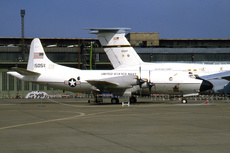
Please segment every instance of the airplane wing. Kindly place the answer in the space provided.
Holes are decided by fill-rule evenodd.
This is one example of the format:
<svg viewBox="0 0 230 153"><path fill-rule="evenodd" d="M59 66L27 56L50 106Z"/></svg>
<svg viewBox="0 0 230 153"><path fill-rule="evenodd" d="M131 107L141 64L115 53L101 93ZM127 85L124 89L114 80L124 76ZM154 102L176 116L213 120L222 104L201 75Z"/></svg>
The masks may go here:
<svg viewBox="0 0 230 153"><path fill-rule="evenodd" d="M87 82L101 90L112 88L117 88L118 84L111 82L100 80L87 80Z"/></svg>
<svg viewBox="0 0 230 153"><path fill-rule="evenodd" d="M201 78L206 80L213 79L225 79L229 81L230 81L230 71L226 71L226 72L215 73L215 74L203 76L198 76Z"/></svg>
<svg viewBox="0 0 230 153"><path fill-rule="evenodd" d="M107 92L112 93L119 96L119 95L122 96L125 91L125 89L121 89L117 88L118 86L118 84L111 82L104 81L100 80L88 80L87 82L94 86L98 89L101 91L99 92Z"/></svg>
<svg viewBox="0 0 230 153"><path fill-rule="evenodd" d="M26 75L24 76L31 75L40 75L40 73L35 72L31 71L21 68L16 67L12 67L11 69L21 74L22 75Z"/></svg>
<svg viewBox="0 0 230 153"><path fill-rule="evenodd" d="M113 77L101 79L91 80L85 80L89 83L97 88L102 92L123 93L127 88L131 88L134 85L136 85L136 81L135 76L119 76L117 77Z"/></svg>

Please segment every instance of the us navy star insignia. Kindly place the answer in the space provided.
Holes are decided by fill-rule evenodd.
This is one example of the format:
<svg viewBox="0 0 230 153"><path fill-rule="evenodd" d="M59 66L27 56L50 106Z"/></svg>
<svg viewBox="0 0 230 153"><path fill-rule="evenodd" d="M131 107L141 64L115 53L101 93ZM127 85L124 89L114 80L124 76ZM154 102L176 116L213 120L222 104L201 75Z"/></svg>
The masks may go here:
<svg viewBox="0 0 230 153"><path fill-rule="evenodd" d="M70 87L75 87L76 85L76 79L72 78L71 79L70 78L68 82Z"/></svg>

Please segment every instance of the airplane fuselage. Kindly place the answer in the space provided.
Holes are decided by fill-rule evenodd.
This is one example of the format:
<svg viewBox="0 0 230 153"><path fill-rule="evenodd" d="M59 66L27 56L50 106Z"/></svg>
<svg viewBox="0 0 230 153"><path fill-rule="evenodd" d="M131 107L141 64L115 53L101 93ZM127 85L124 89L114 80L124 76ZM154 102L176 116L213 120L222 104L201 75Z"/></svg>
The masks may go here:
<svg viewBox="0 0 230 153"><path fill-rule="evenodd" d="M65 72L72 72L70 73L65 73L61 71L48 71L37 76L23 76L16 72L11 72L11 74L15 73L14 77L15 76L23 80L32 82L64 90L76 92L80 92L101 91L91 84L88 83L88 80L92 80L100 78L101 80L110 79L110 78L114 79L117 84L118 88L123 89L128 89L124 92L130 93L139 92L140 88L137 84L136 76L140 77L144 80L150 81L154 83L154 85L152 88L151 93L156 93L161 94L159 93L170 94L181 94L179 95L185 94L199 92L202 81L194 78L186 72L180 71L168 71L158 70L160 71L154 70L155 71L147 70L142 70L140 75L138 70L84 70L84 71L76 69L68 68L66 66ZM149 93L148 87L146 82L142 85L143 89L143 93ZM109 88L104 91L111 92ZM125 78L118 80L121 76ZM123 80L129 78L125 81Z"/></svg>
<svg viewBox="0 0 230 153"><path fill-rule="evenodd" d="M216 73L228 71L230 70L230 64L210 64L192 63L167 63L169 62L163 63L151 63L145 62L140 65L138 65L128 66L128 69L131 70L137 70L141 66L142 71L143 70L148 70L167 71L171 71L175 70L178 71L183 71L192 72L193 74L197 74L201 76L206 75L214 74ZM118 69L123 69L122 67ZM127 67L123 68L126 69Z"/></svg>

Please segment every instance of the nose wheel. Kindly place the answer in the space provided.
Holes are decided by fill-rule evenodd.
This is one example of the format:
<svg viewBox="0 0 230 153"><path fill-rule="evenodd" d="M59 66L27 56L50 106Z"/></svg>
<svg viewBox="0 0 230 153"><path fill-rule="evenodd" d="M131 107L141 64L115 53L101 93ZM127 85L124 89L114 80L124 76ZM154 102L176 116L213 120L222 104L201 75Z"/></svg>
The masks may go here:
<svg viewBox="0 0 230 153"><path fill-rule="evenodd" d="M187 99L182 99L182 103L185 104L187 103Z"/></svg>

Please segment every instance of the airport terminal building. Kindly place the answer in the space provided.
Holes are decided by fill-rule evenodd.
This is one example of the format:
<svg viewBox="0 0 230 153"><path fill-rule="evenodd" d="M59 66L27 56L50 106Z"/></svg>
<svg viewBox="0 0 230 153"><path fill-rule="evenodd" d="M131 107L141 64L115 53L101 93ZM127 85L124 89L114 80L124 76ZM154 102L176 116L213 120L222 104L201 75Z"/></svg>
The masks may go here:
<svg viewBox="0 0 230 153"><path fill-rule="evenodd" d="M126 37L142 59L144 62L192 62L221 64L230 63L230 39L159 39L159 33L128 33ZM28 59L30 44L33 38L0 38L0 98L14 98L18 95L25 97L30 91L44 91L49 94L66 94L75 95L76 93L69 92L67 91L64 93L60 90L51 88L45 86L19 80L11 76L7 75L7 71L9 71L11 67L19 67L26 68ZM87 38L89 39L79 38L40 38L45 51L49 59L56 63L67 66L82 69L90 69L90 51L92 48L93 54L92 64L93 69L113 69L113 68L100 43L97 39Z"/></svg>

